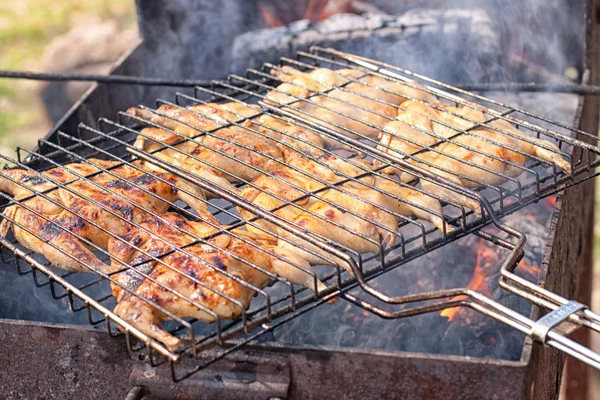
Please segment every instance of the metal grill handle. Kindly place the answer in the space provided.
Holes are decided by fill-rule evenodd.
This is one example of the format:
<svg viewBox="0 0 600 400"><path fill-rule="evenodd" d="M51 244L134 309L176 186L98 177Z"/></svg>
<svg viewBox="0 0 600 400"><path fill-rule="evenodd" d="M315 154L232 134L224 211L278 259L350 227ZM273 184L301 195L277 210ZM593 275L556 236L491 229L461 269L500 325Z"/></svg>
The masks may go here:
<svg viewBox="0 0 600 400"><path fill-rule="evenodd" d="M379 292L366 284L371 290L367 292L380 300L390 304L407 304L426 301L430 304L416 306L396 311L387 310L349 294L343 294L342 297L368 311L385 319L396 319L428 312L437 312L450 308L462 306L468 307L520 331L536 341L559 350L600 371L600 354L568 338L569 334L581 327L585 327L600 333L600 316L581 303L563 298L512 273L524 254L525 236L516 231L519 241L511 246L511 252L501 267L502 276L499 283L501 287L551 311L536 321L526 317L509 308L471 289L454 289L431 292L426 295L417 295L394 298ZM561 332L557 329L567 322L575 324L574 328ZM509 226L503 226L508 230L513 230ZM465 296L461 299L456 299L457 296ZM507 248L507 242L502 243Z"/></svg>

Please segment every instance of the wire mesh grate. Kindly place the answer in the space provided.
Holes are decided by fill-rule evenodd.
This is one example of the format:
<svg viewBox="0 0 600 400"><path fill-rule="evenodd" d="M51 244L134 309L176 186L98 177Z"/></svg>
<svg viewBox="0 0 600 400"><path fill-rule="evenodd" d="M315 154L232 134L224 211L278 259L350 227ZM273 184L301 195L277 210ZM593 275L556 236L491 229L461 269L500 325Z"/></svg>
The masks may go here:
<svg viewBox="0 0 600 400"><path fill-rule="evenodd" d="M36 150L18 149L18 160L4 159L18 168L3 171L3 246L15 254L14 261L21 274L32 273L38 287L48 286L56 299L67 298L73 311L86 311L92 325L104 324L112 335L124 332L131 350L145 348L152 363L157 353L173 364L183 355L197 356L204 347L229 344L211 362L288 320L339 296L388 318L406 316L465 304L497 318L511 318L516 329L528 330L531 324L492 306L480 296L459 288L398 299L375 292L367 281L472 232L513 252L505 264L507 282L511 281L510 269L522 255L523 236L500 222L500 217L597 175L597 139L588 134L395 67L328 49L314 48L310 53L300 52L296 60L283 58L279 65L264 64L264 68L196 89L193 96L177 93L172 101L158 99L155 109L140 106L119 114L117 120L99 119L97 128L81 125L75 135L59 132L55 140L41 140ZM398 313L388 313L346 293L358 285L373 296L394 304L433 301ZM491 222L517 241L512 243L480 230ZM415 136L403 136L390 128L401 113L412 118L401 120L403 129ZM332 266L325 275L313 272L314 264ZM441 301L465 293L471 296L469 300ZM34 267L25 270L19 259ZM43 282L36 271L49 276Z"/></svg>

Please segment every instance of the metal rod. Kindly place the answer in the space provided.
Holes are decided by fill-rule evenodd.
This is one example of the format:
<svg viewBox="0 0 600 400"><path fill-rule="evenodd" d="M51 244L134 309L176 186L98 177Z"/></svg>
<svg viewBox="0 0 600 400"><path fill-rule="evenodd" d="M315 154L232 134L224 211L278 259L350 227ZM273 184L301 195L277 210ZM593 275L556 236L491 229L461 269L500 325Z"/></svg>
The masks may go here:
<svg viewBox="0 0 600 400"><path fill-rule="evenodd" d="M176 80L164 78L139 77L135 76L117 75L76 74L46 73L40 73L28 71L14 71L0 70L0 78L15 79L40 80L45 81L83 81L110 84L123 84L132 85L155 86L190 87L210 87L212 82L203 80L192 80L188 79Z"/></svg>
<svg viewBox="0 0 600 400"><path fill-rule="evenodd" d="M367 283L374 277L380 275L428 252L492 222L512 239L521 235L502 224L497 218L540 198L576 183L575 176L585 172L589 175L597 173L592 169L598 164L592 162L592 155L600 153L598 148L573 139L569 137L514 118L513 113L527 114L521 110L495 103L481 96L471 94L447 85L442 87L460 94L466 94L479 100L478 104L469 102L460 97L428 86L425 90L439 99L443 99L477 110L481 110L493 117L480 124L456 114L465 121L473 122L473 127L465 130L458 130L455 136L445 138L447 142L481 155L488 154L473 148L469 143L464 143L454 140L456 135L470 136L474 127L485 127L509 138L525 141L535 145L542 134L558 141L560 150L555 152L562 154L570 150L569 144L580 151L582 159L573 165L585 164L583 157L585 148L588 152L588 165L576 169L568 176L560 175L556 168L537 168L543 166L539 157L524 152L503 142L485 140L490 144L525 157L536 162L527 164L527 168L518 168L517 164L511 164L499 157L493 156L488 158L516 167L522 172L526 171L535 176L537 183L524 182L521 188L521 182L508 175L492 174L503 179L498 184L488 185L488 189L497 190L500 199L492 199L488 192L484 193L479 190L467 190L459 184L454 183L410 163L409 159L414 160L415 154L407 155L408 159L393 152L390 154L381 147L373 148L355 138L361 138L368 141L373 145L379 145L376 141L351 129L349 122L358 123L373 129L381 128L366 120L360 114L365 112L378 117L386 117L379 112L371 110L364 104L354 104L348 96L359 97L368 102L376 101L380 105L390 106L384 101L378 99L370 93L353 90L359 85L376 90L386 90L373 83L364 82L362 77L348 79L346 83L338 86L324 85L324 89L315 90L305 98L298 97L286 110L265 102L265 92L281 90L271 85L278 79L256 70L250 70L246 78L233 75L225 82L213 81L209 82L185 80L178 81L122 76L69 75L51 74L34 74L26 72L4 72L12 75L3 77L34 79L57 78L52 80L80 80L99 81L108 83L177 86L195 86L197 91L214 96L210 101L179 94L175 103L162 100L157 103L163 105L158 110L142 109L150 115L150 120L125 114L119 115L135 122L135 129L118 122L100 119L98 130L86 127L81 127L93 136L102 137L103 142L86 142L81 135L69 141L68 134L60 134L58 138L67 140L68 147L63 147L60 140L55 144L45 141L41 142L40 149L52 148L51 154L41 150L28 160L52 164L57 167L65 155L69 159L83 161L93 156L108 157L119 165L133 166L136 161L124 161L128 150L141 161L181 178L215 194L229 204L221 208L217 204L209 205L224 213L228 220L233 217L233 222L227 227L218 228L219 234L228 235L246 241L230 229L246 223L250 226L261 229L255 221L263 219L283 230L308 242L316 249L309 247L304 250L314 256L326 253L332 259L338 258L352 264L350 268L352 276L346 273L341 277L340 262L336 260L339 283L313 295L308 291L296 301L293 297L308 289L292 289L289 295L266 300L268 304L248 311L248 320L240 319L227 324L220 332L220 323L216 327L216 332L192 337L192 351L195 355L196 344L206 347L215 342L222 342L251 329L257 329L251 337L256 337L280 322L280 318L290 319L336 296L360 303L363 307L372 308L372 303L354 298L346 292L352 287L363 286L366 292L392 304L403 304L423 301L430 303L436 299L449 300L439 304L416 304L398 313L387 313L387 317L393 318L413 315L425 312L431 312L457 305L469 305L461 301L451 301L458 294L465 294L477 300L471 306L480 307L481 311L527 333L533 322L497 306L492 307L476 294L459 289L420 293L413 296L389 297L373 290ZM353 194L346 190L345 184L350 183L376 191L380 191L376 186L363 180L367 175L384 179L383 168L393 168L405 172L410 172L421 179L421 182L428 181L446 189L455 191L483 204L488 218L471 218L468 222L463 209L463 229L454 231L451 235L440 235L433 229L424 229L416 235L404 237L400 228L396 229L399 240L381 252L381 258L377 255L361 254L327 236L312 234L275 213L279 209L263 210L247 199L240 196L237 190L244 184L268 194L268 189L257 186L250 178L241 179L238 172L208 162L201 157L199 152L184 151L181 145L196 146L197 150L206 150L244 166L253 171L271 176L279 182L285 184L278 176L273 176L273 171L236 157L211 143L215 141L232 146L241 151L250 151L276 165L291 168L286 161L225 135L229 132L242 132L247 135L252 135L261 140L266 139L282 148L288 144L282 139L270 138L269 129L284 138L289 138L292 133L262 124L259 119L262 114L290 124L293 129L306 129L356 150L382 163L382 167L372 170L360 168L361 175L348 174L339 170L331 169L337 176L335 183L326 182L317 177L311 178L316 182L321 183L324 188L310 191L300 190L302 198L320 199L328 203L322 194L326 190L334 190L346 195ZM227 102L238 102L246 106L257 103L264 106L255 115L243 117L239 115L231 120L220 122L211 119L204 109L192 109L179 105L180 98L196 105ZM208 181L195 170L191 171L180 165L171 165L160 157L170 153L196 161L196 165L203 165L234 179L236 183L235 190L231 191ZM407 77L413 76L397 69L378 64L374 61L354 60L354 68L360 68L369 77L374 76L396 81L401 85L406 85ZM153 140L149 133L141 128L145 126L172 134L176 142L156 141L160 148L149 151L131 148L133 138ZM524 139L488 124L498 119L506 121L517 127L523 126L538 136ZM294 112L294 106L303 104L318 106L332 115L340 122L335 123L326 115L318 118L306 110ZM514 265L522 255L523 240L513 250L505 265ZM448 212L450 208L446 206L440 215L455 228L461 217ZM235 205L252 213L255 217L245 221L228 210L233 210ZM192 120L180 120L163 110L170 108L194 117ZM337 67L352 67L352 64L343 64L340 60L353 59L345 53L335 53ZM317 102L324 99L346 106L345 110L340 111ZM370 239L359 232L352 232L342 223L329 224L350 233L358 238ZM321 56L298 53L304 57L312 57L315 66L330 62ZM195 126L196 119L210 122L218 126L213 129L203 129ZM313 68L307 63L282 58L286 63L306 69ZM404 247L420 237L427 237L422 247ZM359 198L364 203L380 211L385 211L369 198ZM362 216L340 204L339 209L354 217L363 220ZM69 283L63 280L56 281L65 287L68 295L74 293L78 296ZM502 206L503 198L515 196L518 191L518 201ZM29 207L22 203L30 198L12 199L11 205L17 204L26 209ZM314 147L321 153L326 154L330 157L335 156L329 149ZM117 170L107 169L101 173L117 178ZM82 175L77 177L93 185L92 176ZM461 165L482 169L476 164L462 160ZM327 167L318 157L306 155L314 162ZM487 103L495 105L494 109L483 109L479 103ZM436 194L420 188L420 193L436 198ZM441 112L445 111L436 105L420 102ZM327 282L335 277L337 273L330 273L323 279ZM294 169L294 172L306 178L308 172ZM508 188L505 182L519 185L518 189ZM451 125L446 124L442 121L433 120L440 125L452 129ZM348 159L348 165L359 166L354 159ZM49 195L37 192L35 196L47 199ZM187 214L185 210L169 202L176 210ZM157 344L156 350L160 353L161 349L169 354L173 354ZM421 226L418 221L406 221L407 224ZM187 245L176 250L186 254ZM282 206L295 206L292 201L287 201ZM135 330L128 330L134 336L141 338ZM277 238L291 244L287 239L275 234ZM194 237L193 245L204 240ZM111 129L110 133L103 132L103 126ZM462 177L467 175L455 172L454 176ZM39 270L52 277L51 271ZM112 313L107 312L107 320L112 319ZM426 150L435 152L435 145ZM81 291L91 284L87 284L78 289ZM11 243L12 247L8 246L10 250L18 249ZM498 204L501 210L496 214L496 209ZM128 268L135 268L137 264L131 264ZM397 249L402 249L394 254L390 252ZM27 164L27 168L34 168L32 164ZM382 314L378 309L372 309L377 313ZM180 318L171 318L180 323ZM299 150L288 146L288 150ZM249 266L260 270L260 266ZM91 307L97 308L95 303L91 303ZM269 63L264 66L275 68ZM326 54L335 51L327 49ZM123 320L122 326L129 326ZM182 330L181 325L174 332ZM552 148L544 149L553 153ZM588 175L579 180L589 179ZM189 131L185 135L180 130ZM187 325L196 323L194 319ZM530 192L521 194L525 189ZM543 176L538 176L539 169ZM278 196L271 196L280 201ZM568 130L578 133L575 129ZM290 183L291 188L297 188ZM111 279L110 274L105 279ZM337 98L340 93L343 97ZM305 146L310 144L304 141ZM321 252L315 253L318 248ZM87 151L85 147L94 152Z"/></svg>
<svg viewBox="0 0 600 400"><path fill-rule="evenodd" d="M213 81L203 80L184 79L178 80L163 78L142 77L121 75L76 74L54 73L41 73L29 71L16 71L0 70L0 78L13 79L39 80L44 81L78 81L93 82L109 84L118 84L152 86L191 87L211 87ZM453 86L462 89L472 91L498 91L521 92L542 92L569 93L587 95L600 95L600 86L585 85L579 84L560 84L529 82L509 82L499 83L458 83Z"/></svg>
<svg viewBox="0 0 600 400"><path fill-rule="evenodd" d="M564 93L568 93L586 95L600 95L600 86L585 85L579 84L558 84L548 83L526 82L507 82L503 83L460 83L453 85L461 89L471 91L497 91L520 92L543 92Z"/></svg>

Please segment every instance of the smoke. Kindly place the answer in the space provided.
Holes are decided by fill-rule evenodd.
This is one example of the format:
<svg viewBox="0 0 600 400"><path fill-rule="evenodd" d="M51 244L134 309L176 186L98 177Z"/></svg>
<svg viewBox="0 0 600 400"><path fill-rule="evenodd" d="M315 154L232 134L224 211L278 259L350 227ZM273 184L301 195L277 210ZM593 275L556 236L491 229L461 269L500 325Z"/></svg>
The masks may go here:
<svg viewBox="0 0 600 400"><path fill-rule="evenodd" d="M537 76L531 78L535 80L550 79L560 79L567 67L576 67L581 73L583 54L584 20L583 20L585 1L575 2L564 0L545 0L511 1L507 2L495 0L491 4L490 16L494 14L501 31L506 33L503 38L505 50L508 56L513 58L522 59L527 63L537 66Z"/></svg>
<svg viewBox="0 0 600 400"><path fill-rule="evenodd" d="M293 57L296 50L307 50L311 44L320 44L371 57L449 82L504 81L527 81L561 77L565 68L571 65L582 71L583 2L570 2L566 0L482 1L432 2L447 10L414 10L400 16L411 3L423 7L423 2L410 1L372 0L377 7L387 12L389 16L335 16L320 24L296 24L294 30L286 29L250 32L235 38L248 27L257 28L256 20L247 21L245 14L258 16L255 4L246 10L244 5L256 2L226 2L228 7L212 6L201 12L184 1L178 1L182 9L172 21L175 26L148 23L143 29L147 43L144 64L147 75L186 78L218 78L230 69L237 73L266 61L276 62L280 56ZM458 335L446 333L446 320L435 313L397 321L384 321L340 300L335 306L324 305L277 329L273 337L282 343L307 344L415 351L468 352L469 344L447 342ZM37 288L31 275L19 276L11 263L0 267L0 317L49 322L87 324L86 312L71 313L67 299L54 300L48 286ZM452 282L468 282L472 267L454 247L434 253L398 270L398 274L378 281L388 293L401 294L402 290L417 289L411 285L423 276L430 278L425 284L441 287ZM549 95L553 103L541 111L553 110L554 120L565 114L564 121L570 123L575 109L561 110L563 102L555 95ZM515 95L508 104L530 101L523 108L530 109L541 104L540 95ZM372 36L346 33L362 25L366 28L381 26ZM95 286L87 290L95 297L109 291L106 286ZM146 22L164 9L146 7ZM439 269L439 259L450 260L445 264L451 271ZM518 309L527 311L519 300L510 297ZM424 274L423 266L428 263L437 266ZM217 8L216 18L210 18L209 12ZM89 281L91 276L77 275L83 281ZM434 326L435 334L422 335ZM476 335L469 343L481 343ZM466 5L470 6L469 10L455 10ZM189 20L195 21L193 25L184 25ZM297 31L303 25L307 31ZM3 249L7 260L11 256ZM171 2L170 9L178 8ZM517 342L523 337L516 335Z"/></svg>
<svg viewBox="0 0 600 400"><path fill-rule="evenodd" d="M582 72L583 49L585 1L553 0L441 0L417 1L409 0L400 2L392 0L371 0L371 3L389 14L396 15L418 8L430 7L443 10L470 9L478 8L484 10L493 23L495 31L501 34L502 53L509 60L514 57L536 64L551 73L561 76L566 68L571 66ZM513 61L509 61L505 66L506 78L526 78L515 74ZM534 75L527 78L536 78Z"/></svg>

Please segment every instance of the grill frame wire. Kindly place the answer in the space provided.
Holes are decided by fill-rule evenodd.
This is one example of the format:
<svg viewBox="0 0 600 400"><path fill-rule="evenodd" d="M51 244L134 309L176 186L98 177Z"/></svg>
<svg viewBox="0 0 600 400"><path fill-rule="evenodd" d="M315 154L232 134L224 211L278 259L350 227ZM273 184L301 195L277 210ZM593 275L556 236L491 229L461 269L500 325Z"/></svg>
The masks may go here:
<svg viewBox="0 0 600 400"><path fill-rule="evenodd" d="M50 143L42 142L42 144L48 145L53 147L57 147L57 145ZM81 161L81 157L79 155L74 161ZM37 157L40 157L45 158L45 157L40 155ZM80 143L84 144L86 143L82 142ZM56 164L52 166L55 166L59 164ZM64 135L63 137L67 135L63 134ZM117 177L116 175L115 177ZM87 305L87 302L86 303Z"/></svg>
<svg viewBox="0 0 600 400"><path fill-rule="evenodd" d="M384 63L344 53L331 49L326 49L315 46L311 48L311 53L323 53L327 54L333 58L339 58L345 60L354 65L359 66L378 72L383 71L386 76L409 82L415 82L415 79L408 79L398 74L384 69L384 67L394 71L398 71L406 75L418 78L422 81L435 84L451 90L455 89L463 94L475 97L475 98L508 108L514 112L520 112L528 116L551 123L579 134L590 140L598 141L598 138L580 130L574 129L560 123L536 116L524 111L512 108L503 104L476 94L472 94L443 83L400 68L388 65ZM594 151L598 155L598 148L590 145L587 143L575 140L530 124L524 121L515 121L500 114L497 110L488 109L484 111L511 122L516 122L529 128L533 128L538 134L543 133L550 137L559 136L560 140L568 141L572 140L583 150L583 148L587 149L588 161L587 169L599 165L598 161L591 163L590 151ZM439 89L431 89L435 93L452 100L465 106L469 106L481 110L483 106L468 102L463 99ZM507 279L511 279L511 275L515 277L514 281L533 289L531 284L527 285L522 278L517 277L513 274L509 274L508 268L503 268L503 276ZM556 166L553 165L554 178L555 186L557 185L556 172ZM481 124L487 128L491 128L497 131L504 132L497 128L489 127L486 122ZM573 163L573 159L569 157L572 168L580 163ZM553 297L556 301L560 296L546 294L547 297ZM306 56L311 57L311 54L300 52L299 56ZM571 176L576 175L577 170L573 169ZM580 159L583 164L583 151ZM537 184L538 190L536 194L539 195L539 183ZM590 179L598 173L586 178L584 179ZM572 183L566 187L571 186L576 183ZM325 59L317 56L321 60ZM396 158L390 156L389 159ZM517 266L514 264L513 269Z"/></svg>
<svg viewBox="0 0 600 400"><path fill-rule="evenodd" d="M547 321L531 321L504 307L499 307L479 293L467 289L464 294L470 300L464 304L481 312L507 323L514 328L519 329L515 322L519 321L530 328L526 330L520 330L537 340L564 351L596 368L600 368L600 356L586 348L576 343L571 341L552 329L566 319L600 332L600 316L591 311L586 307L575 302L569 301L514 274L518 262L522 256L525 240L523 235L498 221L493 213L491 217L497 227L519 238L517 243L510 255L501 267L501 276L500 285L504 288L525 298L540 306L550 309L554 315L549 320L554 319L555 324L539 327ZM360 306L385 318L399 318L403 315L414 315L415 309L393 313L374 306L370 302L358 301ZM391 298L373 289L366 291L380 300L392 304L403 304L414 301L410 296ZM483 301L489 307L496 307L512 320L496 316L472 302L474 300ZM351 61L362 58L342 53L334 50L315 47L311 51L331 53ZM588 150L588 169L592 167L589 151L592 150L598 153L598 149L591 146L586 147L587 143L579 143ZM557 124L593 140L597 138L584 132L572 129L558 123ZM367 62L363 63L356 63L361 66L380 70ZM480 100L487 100L481 96L473 95ZM540 329L545 332L542 336L537 333ZM592 179L597 173L582 180ZM439 82L426 78L434 84ZM573 170L570 175L575 175L577 170ZM447 88L453 87L439 83ZM388 72L388 76L397 76ZM441 90L437 92L447 94ZM499 117L505 116L495 113ZM390 66L393 69L402 69ZM555 173L557 167L553 166ZM533 115L526 113L529 117ZM555 174L555 185L557 184ZM362 283L361 287L365 289Z"/></svg>
<svg viewBox="0 0 600 400"><path fill-rule="evenodd" d="M474 129L481 128L486 128L497 131L499 129L487 124L498 119L498 117L489 118L482 122L475 121L466 116L460 116L452 111L443 109L439 106L421 100L411 99L434 109L463 119L474 124L472 127L465 129L457 129L442 121L436 119L436 123L457 132L449 137L445 137L417 126L408 125L422 133L440 140L426 149L421 150L411 154L412 157L427 151L432 151L439 154L442 153L436 149L444 142L458 144L451 139L461 135L471 135L484 140L491 144L506 148L507 146L479 135L475 135L471 133ZM525 172L527 172L536 176L536 181L539 181L539 175L531 169L486 153L463 143L459 145L466 149L505 163ZM520 182L515 178L488 169L484 167L479 166L479 168L487 172L519 185ZM378 102L382 104L395 107L402 111L408 111L402 105L396 106L383 100L368 97L361 94L357 94L370 100ZM521 150L508 148L512 151L526 157L534 159L539 163L543 162L541 158L522 152ZM282 61L303 68L306 64L287 58L282 58ZM483 187L493 188L493 186L481 181L469 179ZM263 68L282 70L278 67L266 62ZM356 94L342 87L338 89L330 85L322 84L335 90L346 91L353 94ZM395 119L379 113L373 112L375 114L386 119L391 122ZM461 160L452 155L445 154L447 157L465 164L465 160ZM347 78L352 83L360 83L360 78ZM407 138L406 141L414 145L418 145L417 143ZM365 86L376 88L373 84L368 83L364 83ZM509 136L515 138L515 135L508 132L502 132ZM560 152L561 155L570 158L569 154ZM553 149L540 145L540 147L553 151ZM502 115L513 112L511 109ZM377 88L379 89L388 92L385 88ZM369 111L365 108L359 108L364 111Z"/></svg>
<svg viewBox="0 0 600 400"><path fill-rule="evenodd" d="M43 144L48 145L53 147L57 147L58 146L52 143L49 143L43 142ZM74 161L81 161L82 158L78 156L76 160ZM41 157L47 160L47 158L41 155L36 155L39 157ZM54 164L53 166L60 165L58 164ZM60 186L64 186L62 185L57 185ZM119 176L114 176L117 177ZM79 179L81 179L80 177ZM120 177L119 179L121 179ZM55 183L56 185L56 182Z"/></svg>
<svg viewBox="0 0 600 400"><path fill-rule="evenodd" d="M539 189L539 183L538 185L538 191ZM556 184L556 179L555 182ZM555 170L556 172L556 169ZM539 181L538 180L538 182L539 182ZM590 315L591 315L591 314L590 313Z"/></svg>
<svg viewBox="0 0 600 400"><path fill-rule="evenodd" d="M340 274L339 270L339 266L338 269L338 282L340 278L339 277ZM90 304L86 305L86 306L89 312L89 305ZM334 132L333 136L335 137L336 135L340 136ZM64 134L65 137L70 136L65 134ZM174 361L174 359L172 358L169 360ZM200 88L199 90L205 90L201 88ZM216 129L220 129L223 127L220 127ZM147 346L148 349L151 346ZM382 157L380 157L383 159L386 159ZM107 120L103 121L106 122L107 122ZM273 128L268 128L271 129ZM445 308L447 308L446 306Z"/></svg>
<svg viewBox="0 0 600 400"><path fill-rule="evenodd" d="M453 130L457 131L456 135L446 138L440 136L434 133L427 131L420 127L408 124L411 128L419 130L420 132L443 140L433 145L429 146L419 145L415 142L408 139L404 139L409 143L423 147L427 147L426 151L433 151L439 154L440 152L436 149L441 143L446 142L455 144L467 149L490 157L499 160L497 157L488 154L484 152L462 144L452 141L453 137L467 133L475 128L482 127L503 133L514 138L520 138L511 133L489 125L487 123L500 118L505 115L496 116L483 122L475 121L457 114L451 111L444 110L432 104L412 98L409 99L431 107L468 121L474 123L474 126L465 130L454 128L443 121L431 119L437 123ZM313 97L320 96L324 96L334 100L339 101L352 106L349 102L328 96L327 91L317 91L309 89L313 94L305 98L279 91L279 93L294 97L296 100L286 104L278 104L279 107L291 105L297 102L308 101L311 105L326 109L327 111L336 112L332 109L309 100ZM492 171L484 167L458 159L444 153L444 155L465 164L499 176L508 181L516 182L515 178L498 173ZM542 160L534 156L528 155L518 150L488 139L488 142L528 157L536 159L538 162ZM354 135L359 135L361 139L369 141L375 144L379 144L379 142L337 124L336 128L345 130L347 132ZM341 114L345 117L373 128L376 128L376 126L358 118L345 114ZM458 175L454 172L438 168L442 170L477 183L481 186L491 186L484 182L478 181L463 175ZM271 76L262 72L250 68L249 72L265 78ZM535 180L539 182L539 177L533 170L518 166L519 169L527 171L537 176ZM345 85L335 86L324 84L322 86L327 86L331 89L335 89L344 90ZM300 88L301 86L274 77L281 83L286 83ZM394 119L378 113L370 112L393 122ZM350 83L361 83L358 78L347 78ZM388 105L394 105L375 98L369 98L369 100L376 101ZM301 113L311 117L310 113L297 110ZM377 87L377 89L392 93L384 88ZM335 125L331 122L320 119L324 123ZM424 90L430 94L440 94L432 91ZM424 151L420 151L411 155L410 159L414 159L414 155ZM271 69L272 64L265 64L267 69ZM561 155L570 158L568 154L560 152ZM553 176L556 176L556 166L550 166L555 169ZM540 146L541 147L554 152L551 148ZM395 106L401 110L406 110L401 106ZM513 166L518 165L508 162L504 162ZM373 85L366 83L363 85L374 87ZM507 114L514 112L516 110L509 110ZM369 111L360 107L356 107L364 111ZM422 162L427 165L432 166L430 163ZM299 52L299 56L306 53ZM262 105L269 107L268 103ZM523 140L532 144L534 142ZM388 150L394 150L388 146ZM476 135L477 138L483 138L480 136ZM241 78L237 76L232 76L235 78ZM384 75L377 75L383 78ZM304 63L303 66L309 66ZM316 119L320 118L311 116Z"/></svg>

